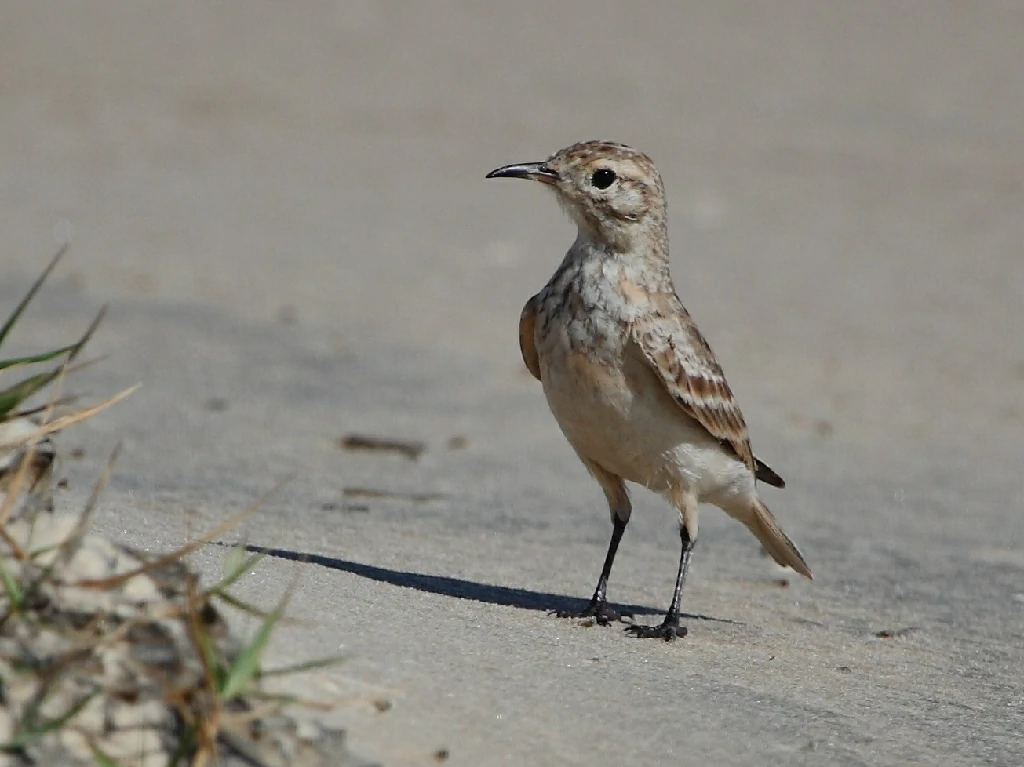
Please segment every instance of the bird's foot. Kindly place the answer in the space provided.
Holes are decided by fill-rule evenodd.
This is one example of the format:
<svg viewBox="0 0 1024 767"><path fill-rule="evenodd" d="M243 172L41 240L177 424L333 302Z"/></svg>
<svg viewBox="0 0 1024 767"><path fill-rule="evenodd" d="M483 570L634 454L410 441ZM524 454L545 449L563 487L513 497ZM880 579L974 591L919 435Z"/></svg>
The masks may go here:
<svg viewBox="0 0 1024 767"><path fill-rule="evenodd" d="M619 613L613 609L604 601L599 601L593 598L588 606L581 611L560 610L555 613L558 617L563 618L584 619L584 623L589 620L599 625L606 626L613 622L619 621L621 617Z"/></svg>
<svg viewBox="0 0 1024 767"><path fill-rule="evenodd" d="M639 638L652 638L661 639L667 642L672 641L678 637L685 637L688 632L686 627L680 625L678 617L671 619L667 617L662 623L656 626L647 626L634 624L629 626L625 629L627 633Z"/></svg>

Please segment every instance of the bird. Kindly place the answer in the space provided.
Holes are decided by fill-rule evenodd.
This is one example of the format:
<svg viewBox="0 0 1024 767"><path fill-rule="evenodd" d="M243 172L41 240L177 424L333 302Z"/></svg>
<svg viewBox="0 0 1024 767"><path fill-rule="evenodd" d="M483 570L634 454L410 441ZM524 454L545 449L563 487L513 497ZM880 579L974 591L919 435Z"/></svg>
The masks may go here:
<svg viewBox="0 0 1024 767"><path fill-rule="evenodd" d="M485 177L535 180L550 190L576 227L576 238L547 284L526 302L519 321L519 345L526 368L540 382L549 407L564 436L603 491L608 503L613 530L596 589L583 612L561 612L562 617L586 617L603 626L621 618L607 602L607 585L615 557L633 510L626 482L645 487L665 498L677 510L681 550L671 603L660 625L629 624L625 629L634 636L670 641L688 634L680 619L682 593L698 532L698 504L710 502L747 527L776 562L812 579L811 567L758 495L757 480L782 489L784 480L753 453L747 425L714 352L677 295L670 272L667 206L664 184L650 156L623 143L597 140L574 143L542 161L504 165Z"/></svg>

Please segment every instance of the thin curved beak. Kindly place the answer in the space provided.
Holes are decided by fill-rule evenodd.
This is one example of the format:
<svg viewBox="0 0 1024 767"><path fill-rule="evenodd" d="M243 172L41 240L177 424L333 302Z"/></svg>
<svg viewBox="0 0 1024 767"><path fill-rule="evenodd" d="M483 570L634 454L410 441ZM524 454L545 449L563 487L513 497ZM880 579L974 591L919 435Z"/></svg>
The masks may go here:
<svg viewBox="0 0 1024 767"><path fill-rule="evenodd" d="M532 162L507 165L494 170L487 174L486 178L521 178L533 180L550 185L558 181L559 177L557 173L546 166L545 162Z"/></svg>

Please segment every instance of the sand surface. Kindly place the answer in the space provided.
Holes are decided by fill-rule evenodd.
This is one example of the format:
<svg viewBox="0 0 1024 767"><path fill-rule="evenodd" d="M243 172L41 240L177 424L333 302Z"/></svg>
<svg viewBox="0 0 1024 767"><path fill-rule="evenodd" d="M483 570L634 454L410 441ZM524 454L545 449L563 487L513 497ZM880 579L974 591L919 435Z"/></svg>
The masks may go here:
<svg viewBox="0 0 1024 767"><path fill-rule="evenodd" d="M446 747L453 765L1018 765L1024 762L1024 479L1024 7L1006 2L643 3L628 13L615 3L308 2L304 3L64 2L3 2L0 26L0 307L8 307L72 230L73 250L15 338L20 350L72 337L106 301L112 309L91 350L111 357L78 377L73 388L96 399L138 381L144 386L130 401L64 436L62 447L87 451L64 465L71 484L58 503L74 508L117 440L126 448L96 521L100 529L153 551L169 549L292 477L236 535L280 551L256 570L241 592L270 606L297 572L300 582L269 660L275 664L344 652L350 660L303 683L307 695L357 698L331 718L350 727L353 747L390 765L427 765ZM515 330L521 303L546 281L574 234L549 197L526 184L483 181L498 164L536 159L584 137L624 140L650 152L669 187L676 286L715 348L745 411L757 451L790 482L765 498L811 562L817 579L784 587L745 529L706 508L685 603L691 635L672 644L630 639L619 627L585 628L547 614L589 598L610 530L602 495L570 452L519 358ZM651 623L668 604L677 555L674 513L659 499L639 491L609 593ZM421 458L341 452L335 440L354 431L425 441ZM226 549L210 545L193 559L215 575ZM381 695L395 704L382 714L366 702Z"/></svg>

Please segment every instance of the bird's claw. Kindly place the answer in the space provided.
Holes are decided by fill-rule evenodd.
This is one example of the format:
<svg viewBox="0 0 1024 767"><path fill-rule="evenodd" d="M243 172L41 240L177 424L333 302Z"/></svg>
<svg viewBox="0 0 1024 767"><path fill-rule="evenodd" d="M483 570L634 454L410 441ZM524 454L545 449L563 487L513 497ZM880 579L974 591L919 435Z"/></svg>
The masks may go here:
<svg viewBox="0 0 1024 767"><path fill-rule="evenodd" d="M621 619L620 613L613 609L605 602L592 601L581 611L561 610L555 612L556 616L561 618L582 619L592 619L597 625L606 626Z"/></svg>
<svg viewBox="0 0 1024 767"><path fill-rule="evenodd" d="M686 636L688 632L686 627L679 625L678 619L674 621L667 620L656 626L647 626L634 624L627 627L626 632L638 638L652 638L661 639L667 642L672 641L677 638L681 638Z"/></svg>

